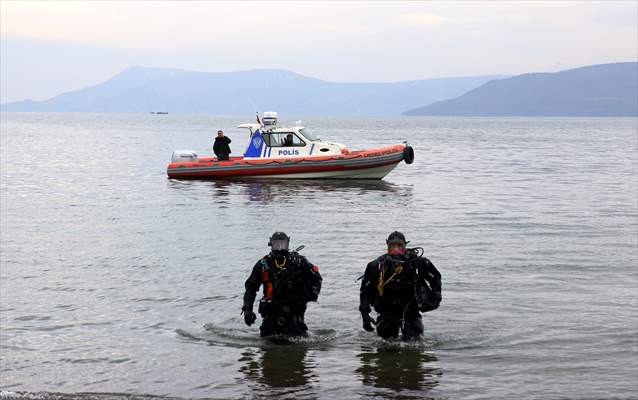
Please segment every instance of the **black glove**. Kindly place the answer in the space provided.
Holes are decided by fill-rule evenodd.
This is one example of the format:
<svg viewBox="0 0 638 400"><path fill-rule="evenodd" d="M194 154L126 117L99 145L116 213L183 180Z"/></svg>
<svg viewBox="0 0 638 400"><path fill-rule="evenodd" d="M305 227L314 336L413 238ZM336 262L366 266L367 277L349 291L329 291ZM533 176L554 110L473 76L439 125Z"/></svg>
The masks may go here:
<svg viewBox="0 0 638 400"><path fill-rule="evenodd" d="M416 299L418 308L420 312L426 312L431 311L437 308L441 301L441 295L440 291L434 291L429 288L426 284L424 284L417 287L416 294Z"/></svg>
<svg viewBox="0 0 638 400"><path fill-rule="evenodd" d="M314 302L318 300L318 293L315 291L317 290L311 290L309 294L308 292L307 298L307 302L308 301Z"/></svg>
<svg viewBox="0 0 638 400"><path fill-rule="evenodd" d="M256 318L256 317L255 313L252 310L248 309L244 309L246 310L242 310L242 311L244 315L244 320L246 324L246 325L250 326L255 322Z"/></svg>
<svg viewBox="0 0 638 400"><path fill-rule="evenodd" d="M363 321L363 329L371 333L374 329L372 325L376 325L376 320L371 317L369 313L363 312L361 312L362 317Z"/></svg>

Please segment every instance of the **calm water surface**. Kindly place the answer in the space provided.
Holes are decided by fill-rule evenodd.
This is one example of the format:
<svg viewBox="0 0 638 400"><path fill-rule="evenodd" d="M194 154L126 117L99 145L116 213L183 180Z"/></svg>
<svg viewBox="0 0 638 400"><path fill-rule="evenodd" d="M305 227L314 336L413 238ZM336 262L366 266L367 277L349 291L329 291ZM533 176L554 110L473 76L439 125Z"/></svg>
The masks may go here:
<svg viewBox="0 0 638 400"><path fill-rule="evenodd" d="M304 120L319 137L348 144L352 149L393 144L407 139L416 149L415 164L402 164L381 182L300 181L272 182L187 181L167 180L164 170L174 147L210 152L214 132L222 127L233 140L232 149L239 154L247 142L246 132L232 128L251 119L163 115L3 114L1 118L0 390L143 393L184 397L332 399L385 398L638 398L638 123L636 119L441 119L416 118ZM394 229L403 230L414 245L420 245L443 274L443 306L425 316L426 334L421 342L408 344L386 343L359 328L357 279L367 262L383 252L385 236ZM257 327L245 327L239 314L244 281L256 260L267 252L267 238L275 229L289 232L294 246L305 244L304 254L320 266L325 282L319 303L309 305L310 338L287 346L259 340Z"/></svg>

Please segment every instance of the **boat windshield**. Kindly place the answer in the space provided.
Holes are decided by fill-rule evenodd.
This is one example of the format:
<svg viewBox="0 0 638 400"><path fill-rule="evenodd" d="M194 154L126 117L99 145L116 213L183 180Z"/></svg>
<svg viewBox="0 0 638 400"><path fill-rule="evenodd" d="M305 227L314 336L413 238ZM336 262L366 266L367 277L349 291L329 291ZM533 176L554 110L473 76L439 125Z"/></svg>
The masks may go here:
<svg viewBox="0 0 638 400"><path fill-rule="evenodd" d="M306 128L303 128L299 130L300 133L310 141L316 141L321 140L318 138L313 134Z"/></svg>

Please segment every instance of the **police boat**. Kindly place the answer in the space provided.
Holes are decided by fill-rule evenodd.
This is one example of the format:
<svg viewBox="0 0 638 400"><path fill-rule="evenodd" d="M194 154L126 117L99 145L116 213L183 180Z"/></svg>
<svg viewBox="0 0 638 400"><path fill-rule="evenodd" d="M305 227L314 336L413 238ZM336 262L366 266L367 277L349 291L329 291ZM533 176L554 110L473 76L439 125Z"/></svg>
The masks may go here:
<svg viewBox="0 0 638 400"><path fill-rule="evenodd" d="M406 142L382 148L356 151L351 151L343 144L319 140L304 126L279 126L277 112L265 112L261 119L257 115L257 123L242 124L237 127L247 129L250 134L250 141L243 156L221 161L214 157L200 157L192 150L177 150L173 152L171 161L167 169L168 178L189 179L256 178L297 179L382 179L403 160L410 165L414 159L414 150Z"/></svg>

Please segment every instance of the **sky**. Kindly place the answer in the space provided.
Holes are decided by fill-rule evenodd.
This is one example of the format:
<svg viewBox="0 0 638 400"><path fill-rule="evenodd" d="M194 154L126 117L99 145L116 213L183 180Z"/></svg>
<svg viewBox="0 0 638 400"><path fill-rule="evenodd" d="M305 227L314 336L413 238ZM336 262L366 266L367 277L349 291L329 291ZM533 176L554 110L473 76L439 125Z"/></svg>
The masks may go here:
<svg viewBox="0 0 638 400"><path fill-rule="evenodd" d="M0 102L28 99L43 100L61 93L99 83L131 66L168 67L200 71L217 72L265 68L281 68L329 81L383 82L457 76L550 72L584 65L638 60L638 1L565 1L365 2L270 2L74 1L23 1L1 0L0 8Z"/></svg>

